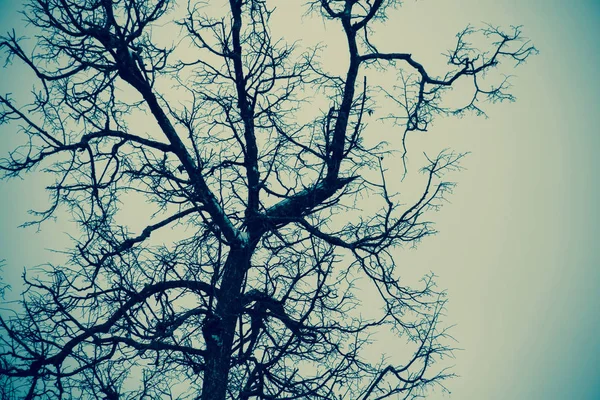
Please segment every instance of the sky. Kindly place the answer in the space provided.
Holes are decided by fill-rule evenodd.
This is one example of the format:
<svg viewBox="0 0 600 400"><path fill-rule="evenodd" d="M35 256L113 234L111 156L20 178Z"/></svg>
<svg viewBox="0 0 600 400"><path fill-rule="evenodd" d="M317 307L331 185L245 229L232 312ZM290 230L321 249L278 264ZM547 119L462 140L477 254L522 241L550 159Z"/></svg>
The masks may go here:
<svg viewBox="0 0 600 400"><path fill-rule="evenodd" d="M431 399L487 400L600 399L600 289L600 251L596 241L600 234L597 206L600 202L598 184L600 133L596 120L600 107L600 79L597 75L600 62L600 3L596 0L505 0L407 0L382 29L380 44L390 51L410 51L421 60L434 59L451 45L455 34L468 24L523 25L523 31L541 52L510 74L514 75L512 92L518 97L516 103L487 105L488 118L439 119L427 134L411 137L411 146L446 147L471 152L464 163L466 169L452 177L458 184L448 204L432 217L439 234L422 242L416 249L405 249L397 254L402 266L424 273L432 271L438 275L438 286L447 290L449 300L446 318L459 347L452 362L459 377L446 383L451 394L432 394ZM0 182L0 257L8 262L3 272L5 280L14 281L25 267L59 258L46 249L66 245L67 220L52 221L40 231L16 228L27 218L26 210L43 206L47 198L42 189L43 179L33 174L20 181ZM20 27L13 12L18 1L0 0L0 31ZM14 91L29 84L26 76L8 76L0 70L0 92ZM311 35L338 35L335 31L290 24L291 33L310 40ZM283 23L298 14L279 0L276 22ZM11 132L0 126L0 152L4 154L14 142Z"/></svg>

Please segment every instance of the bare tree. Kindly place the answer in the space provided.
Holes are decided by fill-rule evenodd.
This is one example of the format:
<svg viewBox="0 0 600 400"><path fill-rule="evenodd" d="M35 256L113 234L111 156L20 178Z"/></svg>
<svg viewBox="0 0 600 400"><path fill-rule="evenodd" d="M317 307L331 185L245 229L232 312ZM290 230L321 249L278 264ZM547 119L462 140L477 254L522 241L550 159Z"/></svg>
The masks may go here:
<svg viewBox="0 0 600 400"><path fill-rule="evenodd" d="M392 149L366 127L377 104L393 103L393 111L379 120L401 134L426 130L435 116L481 111L481 100L512 100L506 79L488 73L504 61L518 65L535 52L516 26L507 31L491 26L463 30L447 56L447 73L435 76L411 54L377 48L372 25L401 3L396 0L315 0L306 2L306 13L344 31L348 72L337 77L318 64L326 46L301 52L268 29L273 9L266 0L229 0L217 5L194 1L182 5L168 0L30 0L24 15L38 31L33 49L13 33L1 39L0 45L9 63L20 63L36 75L33 102L19 105L7 94L0 95L0 122L21 130L27 140L3 158L0 167L7 179L37 168L54 175L49 208L29 224L40 224L64 209L81 228L64 265L48 265L36 276L25 275L26 287L19 311L1 313L0 377L5 398L195 398L204 400L239 399L368 399L420 397L453 374L436 362L453 352L446 329L439 325L446 299L429 274L418 288L403 283L391 251L435 233L423 214L438 206L453 185L442 178L444 172L458 168L462 155L446 151L427 160L422 190L412 204L396 193L407 149ZM367 356L371 334L383 329L393 332L412 355L408 359L382 362ZM443 96L458 80L469 83L472 97L458 108L445 106ZM180 12L178 46L170 45L155 33ZM377 294L382 308L361 312L360 284ZM150 210L146 221L131 221L123 211L124 203ZM369 78L390 70L398 79L387 86L369 85ZM473 36L487 41L488 48L480 51L468 43ZM311 120L302 120L307 110L315 112Z"/></svg>

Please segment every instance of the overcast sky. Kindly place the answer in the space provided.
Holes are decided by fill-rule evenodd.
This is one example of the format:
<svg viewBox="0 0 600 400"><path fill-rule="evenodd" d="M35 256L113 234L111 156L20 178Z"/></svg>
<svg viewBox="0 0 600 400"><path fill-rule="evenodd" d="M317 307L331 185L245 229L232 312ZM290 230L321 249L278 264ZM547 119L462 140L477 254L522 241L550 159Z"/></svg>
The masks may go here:
<svg viewBox="0 0 600 400"><path fill-rule="evenodd" d="M500 25L523 25L524 32L540 50L540 54L515 71L514 87L517 103L487 106L490 119L472 118L438 120L427 136L411 138L412 146L436 146L471 152L464 165L467 169L452 177L459 184L449 204L433 217L440 233L413 249L398 253L403 266L424 272L433 271L439 276L439 286L448 290L449 300L446 319L462 351L456 352L455 371L460 376L447 384L452 394L431 397L466 400L505 399L600 399L600 289L600 249L596 241L600 234L598 212L600 201L598 186L600 131L597 122L600 111L600 44L600 3L596 0L454 0L408 0L384 29L389 40L380 40L384 51L410 51L421 60L437 57L452 44L453 35L470 23L477 26L484 22ZM0 257L8 261L3 275L12 282L24 267L58 257L44 249L66 244L63 221L48 224L41 233L16 227L27 218L26 209L43 206L47 198L41 189L42 179L28 175L24 181L0 182ZM14 6L20 1L0 0L0 28L4 31L15 25ZM29 87L28 79L0 72L0 93ZM0 149L3 156L14 141L11 132L0 126ZM295 11L286 16L285 3L279 0L279 20L297 18ZM295 35L310 37L310 32L295 31ZM332 38L338 33L326 31Z"/></svg>

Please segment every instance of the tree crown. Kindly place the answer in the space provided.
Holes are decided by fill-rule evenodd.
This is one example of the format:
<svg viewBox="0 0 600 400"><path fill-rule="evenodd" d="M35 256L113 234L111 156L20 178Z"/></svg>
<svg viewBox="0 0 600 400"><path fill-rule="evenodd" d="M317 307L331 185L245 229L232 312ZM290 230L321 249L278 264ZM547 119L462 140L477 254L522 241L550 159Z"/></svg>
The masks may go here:
<svg viewBox="0 0 600 400"><path fill-rule="evenodd" d="M453 185L442 178L445 172L458 169L462 155L448 150L427 158L420 192L414 199L399 195L402 179L407 173L407 134L428 129L435 117L473 112L482 115L481 101L512 101L508 79L491 72L502 63L520 64L536 51L515 26L506 31L493 26L463 29L447 54L447 71L435 75L413 55L382 47L372 26L401 4L392 0L323 0L306 2L306 14L342 31L347 55L341 76L329 71L319 63L328 43L304 50L274 34L268 25L276 9L265 0L231 0L215 4L161 0L29 0L24 16L37 30L32 50L14 32L0 38L0 46L8 62L24 66L36 76L32 102L21 104L7 94L0 94L0 122L19 129L25 140L0 161L0 169L7 179L39 167L54 177L49 208L36 214L38 225L65 209L80 229L64 265L47 265L43 274L26 280L20 312L0 316L0 371L4 393L21 393L27 397L257 399L294 398L333 399L417 398L453 374L435 363L452 352L447 331L439 325L446 298L428 274L416 288L404 282L392 250L436 233L424 214L438 208ZM367 353L371 335L381 329L391 330L407 348L405 360L372 360ZM471 88L468 100L457 107L448 106L443 97L459 81ZM379 309L364 310L362 289L377 293ZM400 148L391 148L377 130L398 132ZM393 82L370 84L385 71L397 77ZM132 208L146 217L134 220L123 211ZM469 42L473 39L485 42L481 51Z"/></svg>

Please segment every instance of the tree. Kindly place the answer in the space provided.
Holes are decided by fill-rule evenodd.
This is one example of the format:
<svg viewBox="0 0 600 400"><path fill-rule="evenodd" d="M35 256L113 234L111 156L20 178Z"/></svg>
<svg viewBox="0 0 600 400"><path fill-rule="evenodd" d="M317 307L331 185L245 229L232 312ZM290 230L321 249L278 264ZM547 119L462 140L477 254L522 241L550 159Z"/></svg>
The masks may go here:
<svg viewBox="0 0 600 400"><path fill-rule="evenodd" d="M428 159L422 191L411 204L397 192L400 165L407 174L405 137L412 131L426 131L435 116L482 113L481 100L512 100L507 79L490 73L503 61L520 64L537 50L521 37L520 28L465 28L447 55L448 69L441 77L433 74L412 55L379 49L373 26L401 3L394 0L308 0L306 11L343 31L348 54L346 74L337 76L319 65L319 56L326 47L300 51L268 29L274 8L266 0L230 0L217 5L191 1L185 6L168 0L30 0L25 18L40 31L31 50L12 32L0 41L8 63L21 63L36 75L32 103L19 105L9 94L0 96L0 122L20 128L27 140L0 163L5 178L18 177L33 169L42 169L55 177L49 208L28 224L41 224L64 209L81 229L63 265L48 265L35 277L26 276L20 311L1 315L0 370L5 395L29 398L130 398L267 399L284 398L361 399L418 397L453 374L435 362L452 353L447 331L439 324L446 299L429 274L416 289L403 284L392 250L436 232L423 215L438 207L453 185L443 180L443 173L457 169L462 155L447 151ZM382 329L392 330L413 354L408 359L386 362L368 359L370 335ZM395 108L380 120L397 130L403 139L401 149L391 149L366 126L377 121L373 109L387 101ZM473 96L458 108L444 104L444 94L458 81L468 82ZM180 33L176 47L156 33L177 13ZM361 312L360 285L378 293L381 309ZM124 211L128 202L151 209L146 221L130 221ZM384 71L393 71L398 79L390 85L369 85L369 80ZM467 42L473 37L487 39L487 48L481 52ZM298 115L309 110L314 116L305 121ZM362 209L365 196L372 202L368 209Z"/></svg>

